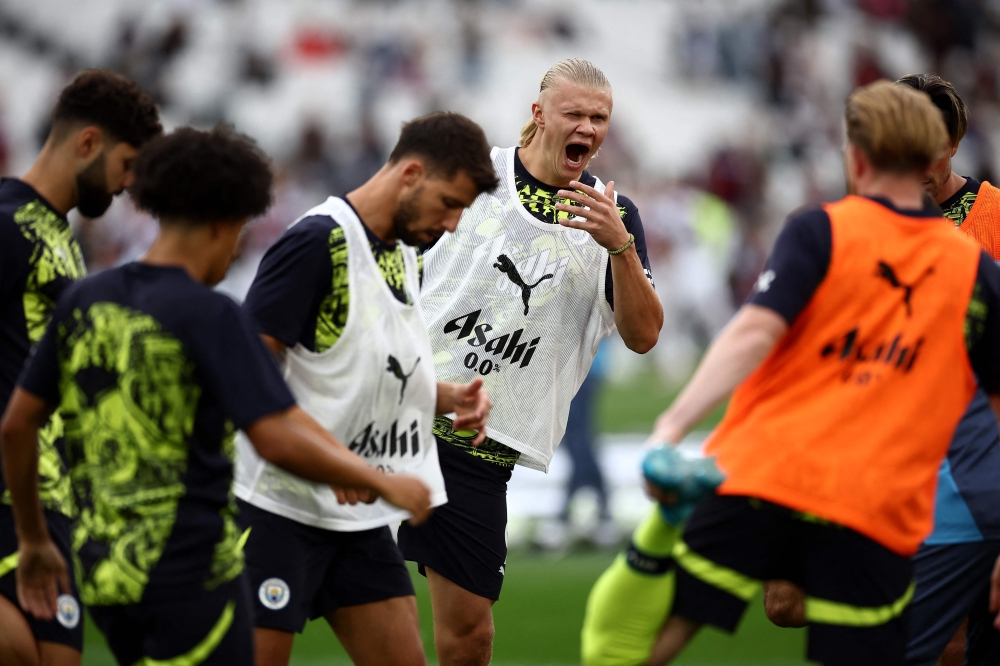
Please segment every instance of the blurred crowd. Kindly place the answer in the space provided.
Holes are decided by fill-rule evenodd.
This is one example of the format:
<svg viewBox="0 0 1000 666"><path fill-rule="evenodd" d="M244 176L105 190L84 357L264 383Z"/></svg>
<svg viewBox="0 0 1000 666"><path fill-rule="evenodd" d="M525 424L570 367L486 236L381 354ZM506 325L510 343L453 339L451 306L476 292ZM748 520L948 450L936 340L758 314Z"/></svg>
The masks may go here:
<svg viewBox="0 0 1000 666"><path fill-rule="evenodd" d="M167 125L229 123L255 137L274 160L278 178L273 209L248 230L241 259L222 288L241 298L264 251L293 219L331 194L343 194L368 178L384 161L403 120L437 109L458 110L478 121L496 145L514 144L546 68L563 57L590 58L607 73L615 88L615 113L608 139L591 169L638 203L657 285L666 310L666 324L653 358L669 383L685 380L702 349L750 291L784 218L796 208L843 195L841 102L854 86L918 71L935 72L954 82L971 110L971 128L954 163L957 173L995 182L1000 148L1000 0L619 0L615 2L544 0L167 0L8 0L0 5L0 173L19 174L30 164L48 127L46 115L59 88L81 67L105 66L127 74L156 96ZM74 219L91 272L138 257L156 233L151 221L122 197L102 220ZM609 372L610 379L646 369L645 360L622 358Z"/></svg>

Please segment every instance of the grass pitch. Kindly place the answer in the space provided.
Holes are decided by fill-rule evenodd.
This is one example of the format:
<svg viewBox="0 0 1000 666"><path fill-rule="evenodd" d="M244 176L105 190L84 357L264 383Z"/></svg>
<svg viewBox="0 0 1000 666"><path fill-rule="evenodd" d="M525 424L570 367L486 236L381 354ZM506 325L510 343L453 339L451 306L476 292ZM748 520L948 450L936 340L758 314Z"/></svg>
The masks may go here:
<svg viewBox="0 0 1000 666"><path fill-rule="evenodd" d="M585 602L591 585L612 560L613 553L576 553L559 560L513 553L507 566L507 578L501 599L495 606L496 637L493 663L499 666L568 666L579 663L579 637ZM780 630L767 622L758 599L751 607L734 638L710 629L703 630L677 665L804 666L804 630ZM341 666L351 664L329 627L322 620L310 624L296 640L292 661L293 666ZM87 624L83 666L109 666L114 663L101 635L92 622ZM423 640L431 663L435 663L430 607L426 581L413 570L420 611Z"/></svg>

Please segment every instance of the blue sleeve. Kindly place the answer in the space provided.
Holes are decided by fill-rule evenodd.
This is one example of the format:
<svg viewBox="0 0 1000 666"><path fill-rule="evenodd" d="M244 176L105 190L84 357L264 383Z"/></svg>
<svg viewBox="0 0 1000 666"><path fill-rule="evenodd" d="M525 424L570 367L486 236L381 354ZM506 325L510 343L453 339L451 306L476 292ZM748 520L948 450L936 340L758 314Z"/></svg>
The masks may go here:
<svg viewBox="0 0 1000 666"><path fill-rule="evenodd" d="M30 253L30 245L18 230L14 222L8 217L4 215L4 219L0 219L0 302L4 302L11 291L20 285L27 273Z"/></svg>
<svg viewBox="0 0 1000 666"><path fill-rule="evenodd" d="M212 300L199 309L201 313L197 319L188 323L189 341L202 383L216 396L226 414L238 428L244 429L261 418L287 409L295 404L295 400L280 374L277 365L237 304L221 294L211 293Z"/></svg>
<svg viewBox="0 0 1000 666"><path fill-rule="evenodd" d="M977 280L973 298L985 311L980 310L973 318L974 308L970 307L966 322L968 352L971 364L984 391L992 395L1000 395L1000 268L986 253L981 252Z"/></svg>
<svg viewBox="0 0 1000 666"><path fill-rule="evenodd" d="M769 308L780 315L791 325L810 300L824 278L829 267L832 249L832 234L829 217L823 209L813 209L791 216L776 240L766 266L746 302Z"/></svg>
<svg viewBox="0 0 1000 666"><path fill-rule="evenodd" d="M622 195L618 195L617 202L620 212L623 212L622 218L627 232L634 236L634 243L636 251L644 270L645 274L651 285L655 286L650 268L643 227L637 206L629 199ZM609 260L606 275L605 293L607 301L613 310L614 306L613 282L611 264Z"/></svg>
<svg viewBox="0 0 1000 666"><path fill-rule="evenodd" d="M287 230L266 252L243 305L244 310L259 333L267 334L291 348L313 328L320 302L331 284L333 270L329 247L329 235L336 224L329 216L315 216L302 220Z"/></svg>

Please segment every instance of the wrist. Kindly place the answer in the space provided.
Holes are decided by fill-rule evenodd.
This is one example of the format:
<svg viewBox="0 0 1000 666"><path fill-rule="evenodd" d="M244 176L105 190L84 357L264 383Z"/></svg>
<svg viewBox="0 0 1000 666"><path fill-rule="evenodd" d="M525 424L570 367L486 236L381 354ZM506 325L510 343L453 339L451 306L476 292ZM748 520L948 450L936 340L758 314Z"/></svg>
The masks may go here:
<svg viewBox="0 0 1000 666"><path fill-rule="evenodd" d="M611 247L604 247L612 257L619 256L625 253L628 249L634 245L635 238L633 234L627 233L621 241L621 242Z"/></svg>

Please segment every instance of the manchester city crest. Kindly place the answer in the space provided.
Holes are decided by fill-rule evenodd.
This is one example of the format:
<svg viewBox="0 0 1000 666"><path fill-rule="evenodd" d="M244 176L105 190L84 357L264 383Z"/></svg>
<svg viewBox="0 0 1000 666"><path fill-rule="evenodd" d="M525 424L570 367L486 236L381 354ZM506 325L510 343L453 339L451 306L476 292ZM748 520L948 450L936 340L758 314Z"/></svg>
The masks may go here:
<svg viewBox="0 0 1000 666"><path fill-rule="evenodd" d="M269 578L262 583L259 588L258 595L261 603L267 608L271 610L279 610L285 607L289 603L290 597L290 589L286 582L279 578Z"/></svg>
<svg viewBox="0 0 1000 666"><path fill-rule="evenodd" d="M68 629L73 629L78 626L80 619L80 607L78 602L73 596L66 594L62 594L57 599L57 607L56 620L63 626Z"/></svg>

